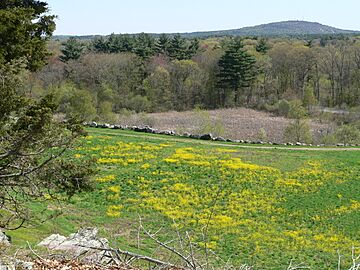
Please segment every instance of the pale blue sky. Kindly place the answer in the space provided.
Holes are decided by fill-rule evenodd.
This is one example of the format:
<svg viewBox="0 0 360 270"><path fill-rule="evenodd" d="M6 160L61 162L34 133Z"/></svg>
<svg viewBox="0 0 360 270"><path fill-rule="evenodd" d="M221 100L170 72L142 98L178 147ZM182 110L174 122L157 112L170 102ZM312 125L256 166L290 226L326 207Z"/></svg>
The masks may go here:
<svg viewBox="0 0 360 270"><path fill-rule="evenodd" d="M343 29L360 30L360 0L226 0L47 0L53 13L58 15L56 34L84 35L89 34L129 33L150 32L156 33L171 32L186 32L231 29L271 22L287 20L301 20L314 21Z"/></svg>

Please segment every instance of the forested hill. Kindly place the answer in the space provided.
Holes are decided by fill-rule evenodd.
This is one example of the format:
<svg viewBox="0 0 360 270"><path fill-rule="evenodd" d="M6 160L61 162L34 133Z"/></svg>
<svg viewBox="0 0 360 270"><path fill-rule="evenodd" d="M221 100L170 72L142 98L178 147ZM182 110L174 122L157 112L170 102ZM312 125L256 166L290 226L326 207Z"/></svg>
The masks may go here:
<svg viewBox="0 0 360 270"><path fill-rule="evenodd" d="M359 33L359 31L347 30L340 29L325 25L316 22L298 21L285 21L281 22L277 22L259 25L258 26L246 27L237 29L217 31L201 32L187 33L183 34L191 37L218 36L287 36L310 35L322 35L345 34L354 34Z"/></svg>
<svg viewBox="0 0 360 270"><path fill-rule="evenodd" d="M215 37L228 36L292 36L315 35L326 35L349 34L360 34L360 31L350 30L346 30L340 29L325 25L316 22L298 21L285 21L281 22L277 22L248 27L238 28L240 29L223 30L213 31L195 32L181 33L180 35L184 37L195 38ZM77 38L82 39L88 40L93 39L96 35L88 35L86 36L77 36ZM71 36L54 36L54 39L65 40ZM153 36L158 36L159 34L152 33ZM174 33L168 35L175 35Z"/></svg>

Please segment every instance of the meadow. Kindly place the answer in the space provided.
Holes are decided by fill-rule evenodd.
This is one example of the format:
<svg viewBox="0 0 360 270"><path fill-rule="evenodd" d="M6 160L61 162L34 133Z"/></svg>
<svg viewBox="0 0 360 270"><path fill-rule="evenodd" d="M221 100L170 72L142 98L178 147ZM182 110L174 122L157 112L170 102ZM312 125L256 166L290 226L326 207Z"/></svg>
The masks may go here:
<svg viewBox="0 0 360 270"><path fill-rule="evenodd" d="M337 267L339 253L343 255L342 263L349 265L352 247L360 247L360 184L360 151L300 151L285 149L270 149L242 148L223 143L200 143L196 140L167 137L159 135L143 136L127 131L88 129L88 135L67 156L77 162L90 157L96 158L98 172L94 179L96 186L94 191L77 195L61 207L62 215L44 223L38 223L11 233L16 245L20 246L26 240L33 244L50 233L71 233L84 226L97 226L112 244L128 250L135 250L139 253L152 254L155 247L153 243L145 241L139 246L136 242L139 216L148 228L154 231L163 228L157 235L165 241L177 232L189 232L193 243L217 254L225 261L229 261L235 265L246 263L258 269L286 269L290 261L302 262L316 269L333 269ZM60 207L49 198L46 208L51 212L59 211ZM44 207L42 202L33 207Z"/></svg>

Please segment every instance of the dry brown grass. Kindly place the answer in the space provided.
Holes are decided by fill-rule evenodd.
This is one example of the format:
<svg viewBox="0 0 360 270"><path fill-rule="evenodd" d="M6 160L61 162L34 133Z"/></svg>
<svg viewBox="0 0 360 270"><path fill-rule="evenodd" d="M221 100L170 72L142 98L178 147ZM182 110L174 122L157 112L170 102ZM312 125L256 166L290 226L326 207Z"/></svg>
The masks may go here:
<svg viewBox="0 0 360 270"><path fill-rule="evenodd" d="M212 123L218 122L222 123L224 130L223 136L227 138L243 140L260 140L259 135L260 129L264 129L266 133L268 141L277 142L283 142L283 134L286 127L291 121L290 119L274 116L269 113L243 108L237 108L233 109L223 109L208 111ZM176 112L154 113L148 115L153 121L153 128L175 130L181 133L186 132L193 133L200 129L198 126L199 120L199 113L192 111L187 111L185 112ZM320 140L321 134L325 134L327 130L331 128L330 125L325 124L321 124L315 121L311 121L311 127L314 140L317 144Z"/></svg>

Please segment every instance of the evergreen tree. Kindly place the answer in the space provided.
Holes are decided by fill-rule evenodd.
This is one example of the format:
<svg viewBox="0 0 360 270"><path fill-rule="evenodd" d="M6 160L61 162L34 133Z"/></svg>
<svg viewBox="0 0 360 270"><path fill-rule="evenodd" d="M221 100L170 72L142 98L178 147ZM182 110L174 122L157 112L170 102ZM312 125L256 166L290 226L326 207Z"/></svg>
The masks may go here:
<svg viewBox="0 0 360 270"><path fill-rule="evenodd" d="M0 64L8 63L15 59L26 58L26 62L27 68L34 72L45 64L45 59L49 56L49 52L46 49L46 41L49 40L55 28L55 24L54 22L55 16L45 14L49 11L46 2L31 0L24 1L4 0L0 0Z"/></svg>
<svg viewBox="0 0 360 270"><path fill-rule="evenodd" d="M141 33L136 37L134 50L133 50L135 54L144 59L148 58L153 55L154 55L155 51L155 41L153 37L148 34L144 33Z"/></svg>
<svg viewBox="0 0 360 270"><path fill-rule="evenodd" d="M269 49L269 45L267 43L266 39L263 38L262 37L256 46L256 51L263 54L266 54Z"/></svg>
<svg viewBox="0 0 360 270"><path fill-rule="evenodd" d="M188 48L186 52L186 55L187 59L190 59L199 51L200 47L200 43L198 39L197 38L193 38L195 39L192 39Z"/></svg>
<svg viewBox="0 0 360 270"><path fill-rule="evenodd" d="M93 39L90 46L92 50L98 53L107 53L108 51L108 45L106 40L102 37L98 37L94 39Z"/></svg>
<svg viewBox="0 0 360 270"><path fill-rule="evenodd" d="M77 40L75 37L70 37L66 42L62 43L62 47L63 46L61 50L62 54L60 57L60 59L62 62L66 62L70 60L76 60L80 58L85 48L85 45Z"/></svg>
<svg viewBox="0 0 360 270"><path fill-rule="evenodd" d="M168 54L169 44L170 42L168 36L165 34L161 34L157 40L155 45L155 49L156 53L161 54Z"/></svg>
<svg viewBox="0 0 360 270"><path fill-rule="evenodd" d="M239 92L242 88L249 87L254 79L256 74L255 58L248 54L243 48L244 47L240 39L236 38L227 42L224 55L219 59L218 87L224 90L224 91L220 99L223 106L226 98L225 90L229 90L233 92L235 105L237 104L239 96Z"/></svg>
<svg viewBox="0 0 360 270"><path fill-rule="evenodd" d="M62 197L70 196L78 191L90 188L91 184L87 176L92 172L91 163L77 161L62 157L66 150L73 145L74 140L83 130L71 120L66 123L58 122L53 118L57 107L51 94L39 100L29 98L22 94L23 84L28 78L28 70L38 70L44 64L45 58L49 53L46 49L46 42L54 30L54 16L43 15L48 12L47 3L33 0L22 1L6 0L0 2L0 33L1 49L0 76L2 80L0 84L0 207L0 229L9 227L13 229L21 227L27 220L36 218L29 205L29 201L34 200L38 202L44 199L44 194L50 193L55 194L60 193Z"/></svg>
<svg viewBox="0 0 360 270"><path fill-rule="evenodd" d="M122 51L122 43L119 36L112 33L109 37L106 43L107 44L106 48L108 53L118 53Z"/></svg>
<svg viewBox="0 0 360 270"><path fill-rule="evenodd" d="M120 36L121 44L121 52L132 52L134 49L134 45L135 41L134 38L127 34L124 34Z"/></svg>
<svg viewBox="0 0 360 270"><path fill-rule="evenodd" d="M178 34L174 36L173 37L170 41L169 49L168 50L168 54L171 59L182 60L186 59L186 40L183 38Z"/></svg>

